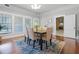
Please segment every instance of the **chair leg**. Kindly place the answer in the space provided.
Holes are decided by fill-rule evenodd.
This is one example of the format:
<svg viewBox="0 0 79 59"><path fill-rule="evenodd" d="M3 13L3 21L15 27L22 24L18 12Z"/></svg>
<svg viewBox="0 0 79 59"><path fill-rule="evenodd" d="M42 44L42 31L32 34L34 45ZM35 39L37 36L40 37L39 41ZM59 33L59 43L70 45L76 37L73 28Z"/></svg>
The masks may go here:
<svg viewBox="0 0 79 59"><path fill-rule="evenodd" d="M47 44L47 40L46 43L46 50L48 48Z"/></svg>
<svg viewBox="0 0 79 59"><path fill-rule="evenodd" d="M26 37L25 35L24 42L26 42Z"/></svg>
<svg viewBox="0 0 79 59"><path fill-rule="evenodd" d="M28 36L27 40L27 44L29 44L30 46L31 38L30 40Z"/></svg>
<svg viewBox="0 0 79 59"><path fill-rule="evenodd" d="M27 45L29 41L29 38L27 38Z"/></svg>
<svg viewBox="0 0 79 59"><path fill-rule="evenodd" d="M50 39L50 45L52 45L52 39Z"/></svg>
<svg viewBox="0 0 79 59"><path fill-rule="evenodd" d="M29 39L28 43L29 41L29 45L30 45L31 39Z"/></svg>
<svg viewBox="0 0 79 59"><path fill-rule="evenodd" d="M40 40L38 41L39 43L40 46Z"/></svg>
<svg viewBox="0 0 79 59"><path fill-rule="evenodd" d="M33 40L33 49L35 46L35 40Z"/></svg>
<svg viewBox="0 0 79 59"><path fill-rule="evenodd" d="M43 40L43 43L45 43L45 40Z"/></svg>
<svg viewBox="0 0 79 59"><path fill-rule="evenodd" d="M39 42L39 39L37 39L36 42Z"/></svg>

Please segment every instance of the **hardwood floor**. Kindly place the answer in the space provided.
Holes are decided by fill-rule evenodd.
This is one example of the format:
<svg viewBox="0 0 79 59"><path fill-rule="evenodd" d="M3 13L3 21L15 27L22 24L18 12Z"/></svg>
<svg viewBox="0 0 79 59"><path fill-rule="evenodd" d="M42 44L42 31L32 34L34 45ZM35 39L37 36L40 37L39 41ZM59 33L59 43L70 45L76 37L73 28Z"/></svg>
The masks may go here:
<svg viewBox="0 0 79 59"><path fill-rule="evenodd" d="M76 53L76 40L72 39L64 38L64 40L66 43L64 49L64 53L67 54L71 54Z"/></svg>
<svg viewBox="0 0 79 59"><path fill-rule="evenodd" d="M79 40L77 39L65 38L63 38L65 42L66 43L62 52L62 54L79 54ZM17 46L15 44L16 41L20 39L8 39L10 40L5 40L0 46L0 53L4 53L17 54L21 53L19 48L17 48ZM53 38L52 37L52 39L53 39Z"/></svg>
<svg viewBox="0 0 79 59"><path fill-rule="evenodd" d="M79 54L79 40L76 40L76 53Z"/></svg>

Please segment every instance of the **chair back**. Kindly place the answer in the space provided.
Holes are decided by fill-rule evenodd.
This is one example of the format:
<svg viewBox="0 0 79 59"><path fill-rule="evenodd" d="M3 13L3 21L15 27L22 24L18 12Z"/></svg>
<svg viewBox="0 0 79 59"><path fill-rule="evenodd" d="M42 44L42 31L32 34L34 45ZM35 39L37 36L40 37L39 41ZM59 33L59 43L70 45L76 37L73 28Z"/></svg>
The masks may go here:
<svg viewBox="0 0 79 59"><path fill-rule="evenodd" d="M46 37L48 42L51 38L52 34L52 28L47 28Z"/></svg>
<svg viewBox="0 0 79 59"><path fill-rule="evenodd" d="M65 42L63 41L58 41L57 39L56 45L53 49L53 53L60 54L62 51L65 45Z"/></svg>
<svg viewBox="0 0 79 59"><path fill-rule="evenodd" d="M34 37L34 33L32 28L29 28L28 31L29 38L33 40L36 39Z"/></svg>

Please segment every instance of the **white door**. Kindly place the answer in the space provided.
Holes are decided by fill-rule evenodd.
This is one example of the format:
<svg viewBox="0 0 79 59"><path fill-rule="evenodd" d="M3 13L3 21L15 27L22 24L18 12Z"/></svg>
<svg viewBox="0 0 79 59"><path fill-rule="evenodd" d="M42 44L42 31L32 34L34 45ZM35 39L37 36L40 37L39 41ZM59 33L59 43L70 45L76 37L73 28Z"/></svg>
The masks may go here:
<svg viewBox="0 0 79 59"><path fill-rule="evenodd" d="M66 37L75 38L75 15L68 15L64 17L64 36Z"/></svg>

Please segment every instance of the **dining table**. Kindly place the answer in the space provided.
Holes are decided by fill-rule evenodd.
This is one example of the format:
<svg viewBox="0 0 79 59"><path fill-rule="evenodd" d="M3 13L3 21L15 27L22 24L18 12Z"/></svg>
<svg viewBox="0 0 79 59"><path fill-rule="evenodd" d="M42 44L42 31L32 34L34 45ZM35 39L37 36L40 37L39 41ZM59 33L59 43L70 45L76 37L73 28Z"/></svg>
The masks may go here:
<svg viewBox="0 0 79 59"><path fill-rule="evenodd" d="M36 33L38 37L39 34L40 38L39 40L40 50L42 50L43 44L43 39L42 38L45 33L46 35L46 31L44 30L37 30L39 31L34 31L35 35Z"/></svg>

